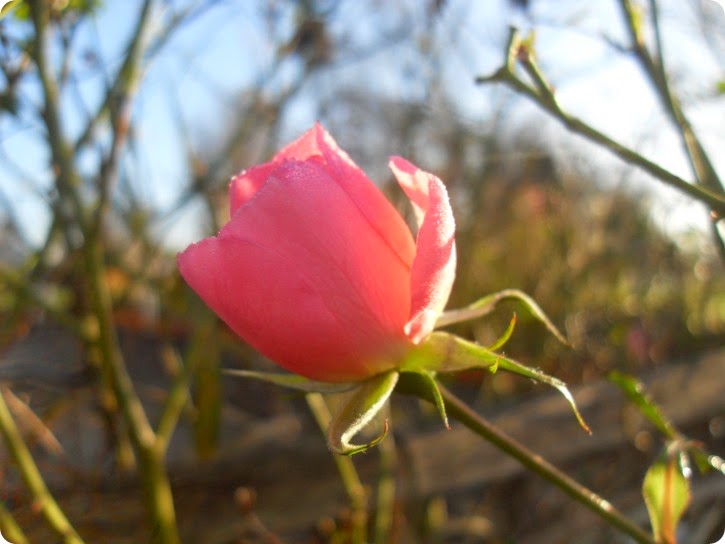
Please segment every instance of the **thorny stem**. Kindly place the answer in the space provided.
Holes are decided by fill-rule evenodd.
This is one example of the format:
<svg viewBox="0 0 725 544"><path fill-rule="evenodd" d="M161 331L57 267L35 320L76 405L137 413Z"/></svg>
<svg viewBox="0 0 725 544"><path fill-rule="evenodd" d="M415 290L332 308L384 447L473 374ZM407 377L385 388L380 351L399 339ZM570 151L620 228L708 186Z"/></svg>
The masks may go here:
<svg viewBox="0 0 725 544"><path fill-rule="evenodd" d="M332 454L350 503L352 511L352 544L362 544L366 543L367 509L367 493L360 479L351 457L342 455ZM306 393L306 400L311 412L324 436L333 418L322 394L318 393Z"/></svg>
<svg viewBox="0 0 725 544"><path fill-rule="evenodd" d="M447 389L439 386L449 415L498 448L521 463L525 467L551 483L575 500L591 510L612 526L631 537L639 544L656 544L655 540L645 531L628 519L607 501L589 489L580 484L563 472L483 418ZM411 394L432 403L436 402L429 389L415 374L403 374L397 390L405 394Z"/></svg>
<svg viewBox="0 0 725 544"><path fill-rule="evenodd" d="M528 97L562 123L570 130L602 146L626 162L637 166L661 181L676 188L710 207L719 219L725 216L725 196L711 188L690 183L689 182L602 133L578 118L567 113L559 106L549 84L545 81L530 51L522 43L517 30L511 27L505 64L491 75L476 78L476 83L502 82L516 91ZM520 62L529 76L534 80L534 87L519 78L515 72L515 60Z"/></svg>
<svg viewBox="0 0 725 544"><path fill-rule="evenodd" d="M48 523L57 534L61 537L64 544L83 544L83 541L68 520L48 489L35 463L14 422L8 407L4 399L4 386L0 391L0 431L10 454L17 465L18 470L34 501L35 505L42 513Z"/></svg>

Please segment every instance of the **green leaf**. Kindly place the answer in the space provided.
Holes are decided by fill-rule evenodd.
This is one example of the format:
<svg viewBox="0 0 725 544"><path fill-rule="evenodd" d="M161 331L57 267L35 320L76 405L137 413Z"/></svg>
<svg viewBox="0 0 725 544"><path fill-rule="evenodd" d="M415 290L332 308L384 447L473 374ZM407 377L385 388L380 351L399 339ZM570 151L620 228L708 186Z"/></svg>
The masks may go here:
<svg viewBox="0 0 725 544"><path fill-rule="evenodd" d="M689 482L682 473L676 456L669 455L654 463L647 472L643 484L642 491L649 515L655 540L659 543L666 544L676 544L676 527L690 502Z"/></svg>
<svg viewBox="0 0 725 544"><path fill-rule="evenodd" d="M699 442L687 439L660 410L658 406L647 393L643 384L634 377L614 370L608 375L608 379L622 390L628 398L657 430L670 441L678 445L680 449L686 450L693 460L700 473L705 473L712 469L725 475L725 461L720 457L710 454L704 450Z"/></svg>
<svg viewBox="0 0 725 544"><path fill-rule="evenodd" d="M337 393L351 390L358 384L354 383L331 383L315 381L295 374L272 373L256 371L235 369L222 369L222 373L232 376L255 379L281 386L306 392Z"/></svg>
<svg viewBox="0 0 725 544"><path fill-rule="evenodd" d="M718 94L725 94L725 80L721 80L717 82L716 86L716 90Z"/></svg>
<svg viewBox="0 0 725 544"><path fill-rule="evenodd" d="M681 438L680 434L673 425L661 412L659 408L646 392L644 385L635 378L629 375L617 371L613 371L608 375L608 379L622 390L628 398L651 423L665 436L671 440L676 440Z"/></svg>
<svg viewBox="0 0 725 544"><path fill-rule="evenodd" d="M565 345L570 345L563 335L533 299L525 293L517 289L505 289L482 298L475 302L463 308L444 312L438 319L436 323L436 328L441 328L453 324L479 318L489 314L494 310L497 304L503 300L512 299L521 302L534 318L543 323L546 327L559 341Z"/></svg>
<svg viewBox="0 0 725 544"><path fill-rule="evenodd" d="M363 444L352 444L351 440L359 432L378 414L392 393L399 378L398 372L391 371L373 377L359 384L355 391L338 412L334 414L327 433L327 440L329 448L335 453L345 455L352 455L366 450L380 442L387 435L388 425L386 420L384 431L380 436L370 442Z"/></svg>
<svg viewBox="0 0 725 544"><path fill-rule="evenodd" d="M527 367L510 358L506 357L480 345L448 333L434 332L429 336L427 340L412 351L399 367L400 372L422 373L427 372L455 372L473 369L487 369L493 372L502 369L549 385L557 389L564 397L570 405L579 423L585 431L591 434L590 429L579 412L575 402L565 383L538 370Z"/></svg>

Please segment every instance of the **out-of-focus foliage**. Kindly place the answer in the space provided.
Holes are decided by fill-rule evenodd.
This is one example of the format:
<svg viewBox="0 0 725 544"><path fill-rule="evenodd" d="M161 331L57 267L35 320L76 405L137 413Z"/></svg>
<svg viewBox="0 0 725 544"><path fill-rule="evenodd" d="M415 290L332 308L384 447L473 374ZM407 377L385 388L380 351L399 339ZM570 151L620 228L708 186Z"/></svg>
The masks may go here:
<svg viewBox="0 0 725 544"><path fill-rule="evenodd" d="M51 10L51 16L59 19L65 17L74 17L90 15L102 5L102 0L56 0L50 2ZM18 20L27 21L30 16L30 11L27 3L21 0L11 3L15 5L9 9L15 8L14 15Z"/></svg>

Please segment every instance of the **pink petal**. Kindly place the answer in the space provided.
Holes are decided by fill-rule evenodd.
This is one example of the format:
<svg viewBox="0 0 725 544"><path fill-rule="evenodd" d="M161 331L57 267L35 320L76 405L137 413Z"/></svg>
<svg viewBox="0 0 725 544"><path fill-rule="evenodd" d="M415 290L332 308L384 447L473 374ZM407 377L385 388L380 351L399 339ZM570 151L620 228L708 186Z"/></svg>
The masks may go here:
<svg viewBox="0 0 725 544"><path fill-rule="evenodd" d="M367 176L337 144L330 134L318 123L312 130L316 131L317 146L321 151L325 161L325 168L355 203L361 213L380 237L386 241L407 267L411 266L415 253L415 246L408 227L402 217L390 202Z"/></svg>
<svg viewBox="0 0 725 544"><path fill-rule="evenodd" d="M270 162L255 166L241 172L232 178L229 188L230 206L230 215L233 215L237 208L249 200L261 187L274 169L286 160L293 159L303 161L315 156L322 157L322 152L317 144L319 131L326 132L318 122L314 127L276 153Z"/></svg>
<svg viewBox="0 0 725 544"><path fill-rule="evenodd" d="M445 307L455 278L456 257L455 242L455 224L446 189L442 182L435 176L420 169L401 157L391 157L390 166L397 180L412 202L419 217L419 229L416 246L416 254L411 271L411 306L410 317L406 327L406 332L413 342L418 342L427 336L433 330L436 320Z"/></svg>
<svg viewBox="0 0 725 544"><path fill-rule="evenodd" d="M415 244L402 217L383 194L367 176L337 144L330 134L324 129L320 123L316 123L314 127L286 146L275 155L271 162L245 170L233 179L230 185L230 207L232 216L237 208L249 200L262 186L274 168L286 160L304 161L319 156L324 162L324 167L339 186L345 191L375 232L388 244L405 266L410 267L415 254Z"/></svg>
<svg viewBox="0 0 725 544"><path fill-rule="evenodd" d="M241 336L265 355L292 371L315 379L331 381L363 378L390 368L394 361L381 359L405 344L404 327L409 315L410 301L408 289L410 272L385 240L375 231L346 192L330 177L318 159L304 162L285 161L273 170L252 200L239 207L216 239L208 239L190 248L179 256L180 268L188 282L217 313Z"/></svg>
<svg viewBox="0 0 725 544"><path fill-rule="evenodd" d="M271 162L252 167L241 172L231 179L229 188L230 216L234 214L237 209L253 197L256 193L263 185L273 170L277 167L276 163Z"/></svg>
<svg viewBox="0 0 725 544"><path fill-rule="evenodd" d="M254 348L290 371L313 379L331 382L356 380L361 373L375 373L363 365L371 362L366 353L355 353L359 348L352 330L345 326L333 315L311 283L299 272L294 264L271 249L261 247L249 242L228 237L224 238L209 238L191 246L178 256L179 268L184 279L230 328Z"/></svg>

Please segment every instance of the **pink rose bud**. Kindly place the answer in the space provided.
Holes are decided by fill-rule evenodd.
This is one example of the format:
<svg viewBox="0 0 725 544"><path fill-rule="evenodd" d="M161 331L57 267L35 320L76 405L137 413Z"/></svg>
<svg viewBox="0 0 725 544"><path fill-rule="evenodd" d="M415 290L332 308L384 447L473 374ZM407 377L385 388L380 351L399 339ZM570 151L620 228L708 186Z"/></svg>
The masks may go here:
<svg viewBox="0 0 725 544"><path fill-rule="evenodd" d="M318 124L274 156L273 161L242 171L230 183L231 218L218 235L191 245L177 256L180 272L189 285L238 335L264 355L291 372L319 381L332 382L359 381L394 368L408 350L429 336L448 299L455 274L454 222L446 190L440 179L395 156L389 165L413 205L420 225L416 243L400 214L323 128Z"/></svg>

